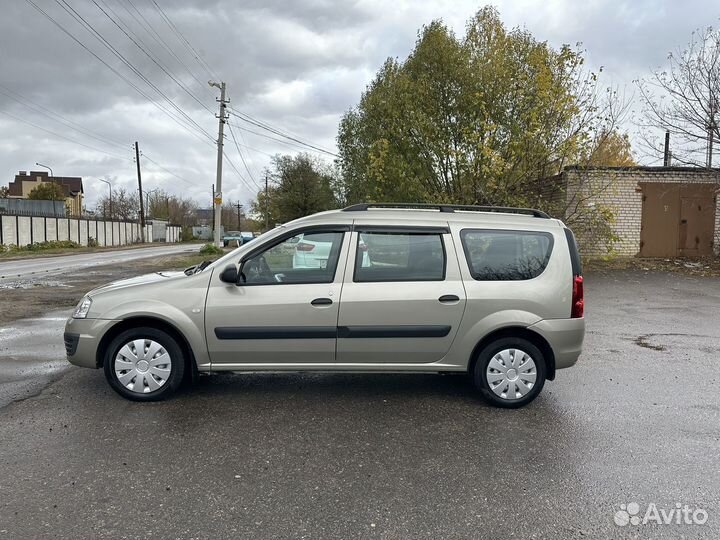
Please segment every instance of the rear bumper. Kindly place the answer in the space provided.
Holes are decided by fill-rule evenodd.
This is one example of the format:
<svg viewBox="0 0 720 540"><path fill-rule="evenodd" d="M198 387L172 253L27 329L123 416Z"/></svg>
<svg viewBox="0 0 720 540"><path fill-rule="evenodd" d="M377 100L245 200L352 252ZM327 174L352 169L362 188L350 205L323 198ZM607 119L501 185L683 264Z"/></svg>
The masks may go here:
<svg viewBox="0 0 720 540"><path fill-rule="evenodd" d="M119 322L115 320L101 319L77 319L69 318L66 323L64 337L67 359L72 364L83 367L97 368L97 349L100 341L110 327Z"/></svg>
<svg viewBox="0 0 720 540"><path fill-rule="evenodd" d="M548 319L542 320L528 327L528 329L536 332L545 338L554 352L555 360L555 369L561 369L570 367L576 363L581 352L585 333L585 322L584 318L575 318L573 319Z"/></svg>

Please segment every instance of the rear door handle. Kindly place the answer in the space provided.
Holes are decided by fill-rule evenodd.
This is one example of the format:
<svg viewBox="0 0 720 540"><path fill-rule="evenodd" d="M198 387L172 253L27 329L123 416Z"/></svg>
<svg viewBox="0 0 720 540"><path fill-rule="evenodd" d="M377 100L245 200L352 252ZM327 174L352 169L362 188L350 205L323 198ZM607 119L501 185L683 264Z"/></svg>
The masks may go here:
<svg viewBox="0 0 720 540"><path fill-rule="evenodd" d="M443 295L437 300L442 303L458 302L461 299L456 295Z"/></svg>
<svg viewBox="0 0 720 540"><path fill-rule="evenodd" d="M311 301L311 305L316 306L330 305L334 302L329 298L317 298Z"/></svg>

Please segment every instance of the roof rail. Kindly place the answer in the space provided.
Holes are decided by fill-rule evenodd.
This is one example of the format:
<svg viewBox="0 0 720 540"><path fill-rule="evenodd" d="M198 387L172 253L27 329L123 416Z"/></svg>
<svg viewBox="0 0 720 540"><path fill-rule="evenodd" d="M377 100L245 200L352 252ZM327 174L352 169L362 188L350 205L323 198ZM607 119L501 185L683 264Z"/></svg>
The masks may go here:
<svg viewBox="0 0 720 540"><path fill-rule="evenodd" d="M453 213L457 210L462 211L493 212L530 215L534 217L548 219L551 217L546 213L537 209L494 206L465 205L447 204L400 203L359 203L347 207L342 210L347 212L366 211L371 208L406 209L434 209L443 212Z"/></svg>

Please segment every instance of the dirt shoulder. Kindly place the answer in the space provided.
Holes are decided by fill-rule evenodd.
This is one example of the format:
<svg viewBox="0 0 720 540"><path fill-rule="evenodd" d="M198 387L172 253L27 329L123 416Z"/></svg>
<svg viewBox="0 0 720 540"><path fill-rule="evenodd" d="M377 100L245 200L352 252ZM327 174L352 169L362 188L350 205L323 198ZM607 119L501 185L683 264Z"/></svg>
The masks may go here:
<svg viewBox="0 0 720 540"><path fill-rule="evenodd" d="M584 271L590 273L609 273L617 271L627 270L671 272L700 277L720 277L720 258L702 259L674 259L652 258L622 257L608 259L592 259L584 261Z"/></svg>
<svg viewBox="0 0 720 540"><path fill-rule="evenodd" d="M88 253L98 253L154 247L162 245L157 243L139 243L130 245L107 247L89 247L67 248L43 249L35 251L28 250L0 252L0 261L7 261L58 256ZM204 244L201 242L192 242L188 244L195 244L199 247Z"/></svg>
<svg viewBox="0 0 720 540"><path fill-rule="evenodd" d="M180 270L199 263L208 258L198 255L172 255L126 262L120 265L99 266L46 279L32 281L14 288L0 288L0 325L19 319L37 316L52 310L74 307L86 291L106 283L163 270Z"/></svg>

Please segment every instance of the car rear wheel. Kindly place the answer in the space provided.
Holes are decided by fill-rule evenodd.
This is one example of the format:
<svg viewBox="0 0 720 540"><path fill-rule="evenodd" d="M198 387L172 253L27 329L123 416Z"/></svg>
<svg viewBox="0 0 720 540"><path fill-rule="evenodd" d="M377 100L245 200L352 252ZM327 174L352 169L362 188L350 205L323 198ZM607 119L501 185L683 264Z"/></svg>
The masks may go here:
<svg viewBox="0 0 720 540"><path fill-rule="evenodd" d="M483 349L480 353L474 367L473 378L476 386L487 400L495 406L505 408L516 408L524 406L534 400L543 388L545 380L545 360L540 350L527 339L513 337L496 340Z"/></svg>
<svg viewBox="0 0 720 540"><path fill-rule="evenodd" d="M110 344L106 351L104 362L104 373L111 387L124 398L136 401L155 401L165 399L175 392L182 382L184 373L185 362L181 348L171 336L160 330L148 327L139 327L122 332Z"/></svg>

